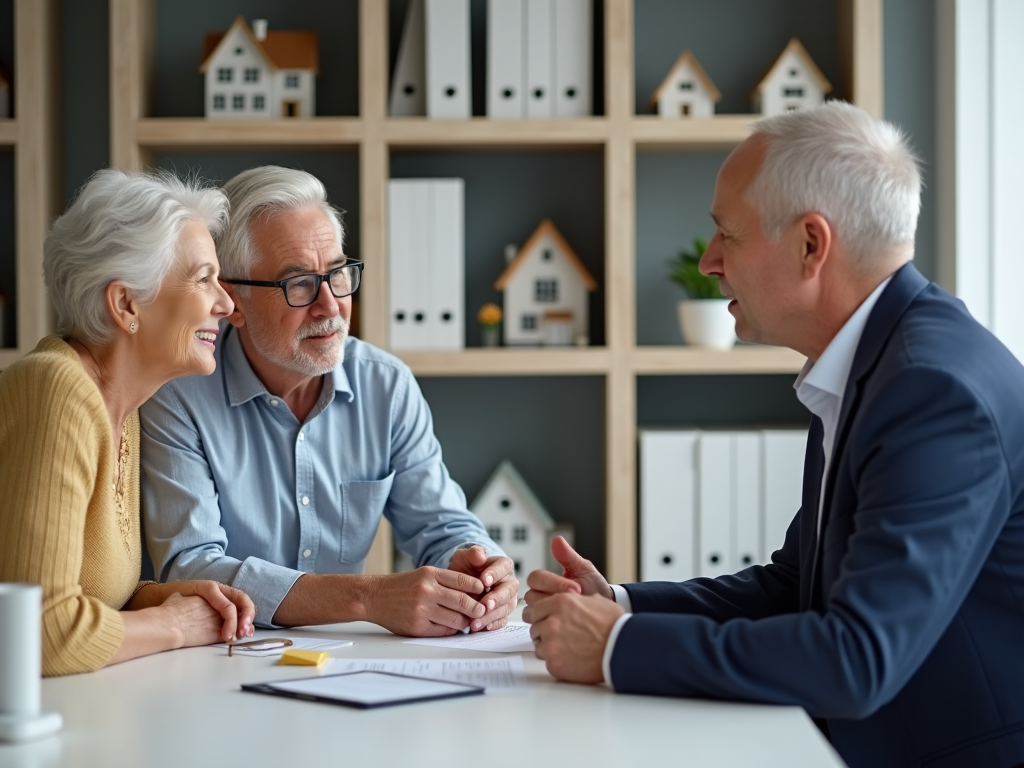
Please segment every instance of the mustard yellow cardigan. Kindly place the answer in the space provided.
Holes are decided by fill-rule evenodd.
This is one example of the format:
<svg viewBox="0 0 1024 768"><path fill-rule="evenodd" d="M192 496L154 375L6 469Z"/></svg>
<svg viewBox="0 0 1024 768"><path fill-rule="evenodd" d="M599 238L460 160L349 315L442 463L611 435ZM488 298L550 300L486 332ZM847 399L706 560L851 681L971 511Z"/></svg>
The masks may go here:
<svg viewBox="0 0 1024 768"><path fill-rule="evenodd" d="M123 504L120 515L115 504L113 484L118 452L114 449L108 413L98 388L86 372L75 350L58 336L43 339L31 353L0 374L0 582L31 582L43 586L43 675L62 675L96 670L106 665L122 643L124 627L119 611L139 585L142 554L139 517L139 424L137 411L124 425L128 454L122 482Z"/></svg>

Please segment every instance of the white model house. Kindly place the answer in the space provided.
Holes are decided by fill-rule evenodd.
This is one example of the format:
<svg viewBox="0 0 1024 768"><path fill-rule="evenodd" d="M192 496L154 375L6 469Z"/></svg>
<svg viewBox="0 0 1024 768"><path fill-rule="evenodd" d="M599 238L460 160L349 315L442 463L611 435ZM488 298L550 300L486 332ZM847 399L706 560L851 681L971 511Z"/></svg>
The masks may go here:
<svg viewBox="0 0 1024 768"><path fill-rule="evenodd" d="M513 561L516 575L520 582L521 593L525 593L526 577L531 571L549 567L550 540L556 528L556 524L510 461L504 460L497 468L470 506L470 510L479 517L489 535L506 553Z"/></svg>
<svg viewBox="0 0 1024 768"><path fill-rule="evenodd" d="M800 41L793 37L756 87L753 96L754 110L764 116L770 116L821 105L826 94L831 91L831 85L818 68Z"/></svg>
<svg viewBox="0 0 1024 768"><path fill-rule="evenodd" d="M208 119L257 119L287 117L312 117L315 113L315 78L318 72L318 40L315 32L290 30L268 31L266 20L254 20L251 30L242 17L238 17L227 32L210 32L205 35L201 72L205 74L205 114Z"/></svg>
<svg viewBox="0 0 1024 768"><path fill-rule="evenodd" d="M597 283L551 221L545 218L515 256L495 284L495 289L504 292L504 340L506 345L540 344L547 338L550 344L555 339L575 338L588 335L589 321L589 293L597 289ZM557 325L559 330L554 333L545 333L545 318L551 325ZM561 334L560 328L571 323L571 334Z"/></svg>
<svg viewBox="0 0 1024 768"><path fill-rule="evenodd" d="M713 117L716 103L721 99L721 95L691 52L687 50L681 54L652 97L651 105L660 117Z"/></svg>

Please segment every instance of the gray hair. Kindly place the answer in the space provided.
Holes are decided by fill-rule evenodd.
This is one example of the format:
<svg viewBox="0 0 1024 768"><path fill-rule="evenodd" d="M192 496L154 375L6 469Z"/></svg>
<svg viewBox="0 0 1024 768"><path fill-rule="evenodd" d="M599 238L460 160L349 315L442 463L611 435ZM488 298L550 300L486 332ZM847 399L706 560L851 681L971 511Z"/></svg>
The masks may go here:
<svg viewBox="0 0 1024 768"><path fill-rule="evenodd" d="M752 134L766 139L766 152L762 166L747 192L747 200L762 217L762 233L768 240L778 240L787 226L800 216L813 211L825 217L857 261L868 259L871 253L913 244L920 208L921 178L918 161L904 133L890 123L873 118L857 106L832 100L822 106L766 118L755 123Z"/></svg>
<svg viewBox="0 0 1024 768"><path fill-rule="evenodd" d="M259 256L251 235L251 225L262 216L269 216L279 212L313 208L323 211L333 225L339 249L343 244L344 231L339 211L327 202L326 188L321 181L307 172L278 166L262 166L242 172L231 179L222 187L231 204L231 216L227 226L216 242L223 273L233 279L248 279Z"/></svg>
<svg viewBox="0 0 1024 768"><path fill-rule="evenodd" d="M153 301L176 258L176 246L185 224L194 221L202 222L215 238L227 224L228 204L225 194L194 179L182 180L169 172L145 173L107 169L96 172L82 187L70 208L55 221L44 243L43 267L45 284L57 314L59 333L97 344L108 343L116 332L106 304L105 290L112 281L124 282L143 305Z"/></svg>

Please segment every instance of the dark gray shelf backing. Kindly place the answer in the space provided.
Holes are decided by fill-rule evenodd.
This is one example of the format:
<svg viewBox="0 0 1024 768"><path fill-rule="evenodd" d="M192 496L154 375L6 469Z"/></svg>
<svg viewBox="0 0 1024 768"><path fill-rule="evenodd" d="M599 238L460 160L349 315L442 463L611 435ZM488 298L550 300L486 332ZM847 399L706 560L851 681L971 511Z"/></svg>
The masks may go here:
<svg viewBox="0 0 1024 768"><path fill-rule="evenodd" d="M0 338L0 348L16 346L16 305L18 297L15 292L16 282L15 203L15 168L14 155L10 148L1 148L0 153L0 293L6 296L7 300L3 309L3 334Z"/></svg>
<svg viewBox="0 0 1024 768"><path fill-rule="evenodd" d="M441 152L395 152L391 159L391 178L461 178L465 180L466 263L465 276L467 346L480 346L480 325L475 321L478 310L486 302L502 303L502 294L492 286L505 268L504 245L512 243L521 247L545 217L550 218L600 285L590 296L590 341L592 346L603 346L605 338L604 311L604 275L603 158L599 151L533 152L492 153L486 152L461 153Z"/></svg>
<svg viewBox="0 0 1024 768"><path fill-rule="evenodd" d="M341 210L345 233L345 251L351 258L361 258L359 231L359 168L358 157L354 151L327 154L309 152L177 153L158 156L155 160L157 167L170 169L181 175L194 173L215 184L221 184L244 170L263 165L280 165L307 171L322 181L327 189L329 202ZM372 257L366 268L372 269L376 258Z"/></svg>
<svg viewBox="0 0 1024 768"><path fill-rule="evenodd" d="M14 0L0 0L0 58L7 70L12 76L16 74L14 70L14 15L13 8ZM9 100L9 115L14 116L13 101L13 88Z"/></svg>
<svg viewBox="0 0 1024 768"><path fill-rule="evenodd" d="M470 0L472 98L472 115L477 116L486 116L486 76L487 0ZM604 37L603 16L603 0L593 0L593 14L593 115L604 115L603 42ZM388 95L396 62L409 0L389 0L389 62Z"/></svg>
<svg viewBox="0 0 1024 768"><path fill-rule="evenodd" d="M792 36L799 39L833 87L831 97L850 98L842 90L839 74L837 20L837 3L822 0L635 0L635 108L637 114L648 114L651 97L683 50L690 49L723 96L715 107L718 114L751 112L750 94Z"/></svg>
<svg viewBox="0 0 1024 768"><path fill-rule="evenodd" d="M718 171L727 153L649 153L639 152L636 161L636 279L637 345L677 345L682 343L676 308L678 301L686 297L683 289L669 281L666 261L684 249L690 250L695 236L712 237L716 228L709 215Z"/></svg>
<svg viewBox="0 0 1024 768"><path fill-rule="evenodd" d="M703 376L641 376L637 382L637 419L640 426L661 426L736 427L749 425L764 426L807 426L811 415L798 400L793 385L796 375L755 375L733 376L723 375Z"/></svg>
<svg viewBox="0 0 1024 768"><path fill-rule="evenodd" d="M578 551L603 569L605 561L604 532L604 408L605 386L601 377L503 377L499 378L421 378L420 385L433 413L435 430L442 447L445 462L453 478L461 484L471 503L502 459L510 459L556 522L574 524Z"/></svg>
<svg viewBox="0 0 1024 768"><path fill-rule="evenodd" d="M204 76L198 72L201 61L203 37L206 31L227 30L239 14L250 24L254 18L266 18L270 29L307 29L317 31L319 38L319 75L316 80L316 114L322 116L358 116L358 41L359 35L358 0L234 0L231 4L206 0L157 0L154 117L185 116L199 117L204 115Z"/></svg>

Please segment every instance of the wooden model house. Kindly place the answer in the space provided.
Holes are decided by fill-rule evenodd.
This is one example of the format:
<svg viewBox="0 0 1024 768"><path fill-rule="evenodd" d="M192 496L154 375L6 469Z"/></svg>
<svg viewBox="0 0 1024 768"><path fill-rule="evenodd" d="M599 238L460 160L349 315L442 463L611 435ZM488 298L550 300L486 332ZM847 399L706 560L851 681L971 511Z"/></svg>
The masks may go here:
<svg viewBox="0 0 1024 768"><path fill-rule="evenodd" d="M521 594L525 593L527 575L534 570L549 567L550 540L556 528L555 523L510 461L504 460L497 468L470 506L470 510L479 517L492 540L501 547L513 561L516 575L520 582Z"/></svg>
<svg viewBox="0 0 1024 768"><path fill-rule="evenodd" d="M758 84L753 95L754 110L764 116L770 116L821 105L826 94L831 91L831 86L798 39L793 38Z"/></svg>
<svg viewBox="0 0 1024 768"><path fill-rule="evenodd" d="M318 35L311 31L267 31L267 20L254 20L252 30L242 17L238 17L227 32L210 32L205 35L201 71L205 76L205 114L208 119L257 119L287 117L312 117L315 113L315 78L318 72Z"/></svg>
<svg viewBox="0 0 1024 768"><path fill-rule="evenodd" d="M721 99L721 95L691 52L687 50L681 54L651 98L651 105L660 117L666 118L677 117L713 117L716 103Z"/></svg>
<svg viewBox="0 0 1024 768"><path fill-rule="evenodd" d="M570 318L573 338L588 336L589 322L589 293L597 289L597 283L551 221L545 218L515 256L495 284L496 289L504 292L504 341L506 345L526 345L543 343L545 336L544 318L563 327Z"/></svg>

